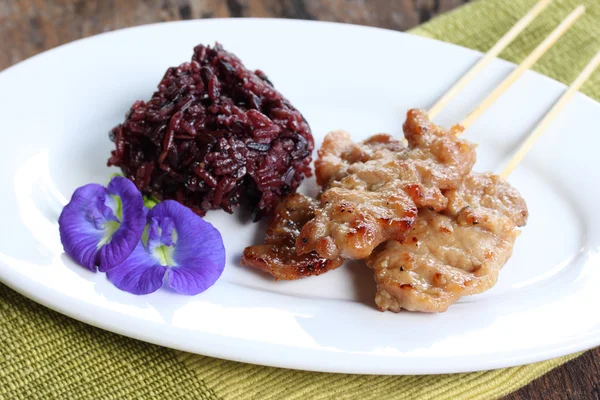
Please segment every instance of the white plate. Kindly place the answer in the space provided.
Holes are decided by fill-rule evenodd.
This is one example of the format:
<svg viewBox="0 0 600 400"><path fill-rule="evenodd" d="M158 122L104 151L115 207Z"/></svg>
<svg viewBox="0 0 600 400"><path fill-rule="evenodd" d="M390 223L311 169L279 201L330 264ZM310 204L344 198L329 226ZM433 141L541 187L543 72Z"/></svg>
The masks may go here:
<svg viewBox="0 0 600 400"><path fill-rule="evenodd" d="M0 212L0 280L43 305L95 326L149 342L201 354L258 364L321 371L376 374L421 374L461 372L511 366L552 358L600 344L600 274L598 250L600 242L600 202L598 161L600 104L578 94L510 178L526 199L532 214L496 287L482 295L465 298L444 314L380 313L373 307L374 283L370 272L358 261L322 276L294 282L276 282L260 273L239 266L239 257L245 246L262 240L264 224L254 224L217 210L206 217L222 231L228 253L225 273L213 288L195 297L181 296L163 289L149 296L134 296L114 288L104 276L75 265L62 253L56 217L76 187L91 182L105 183L112 171L104 166L112 146L107 135L136 99L148 99L167 67L189 60L195 44L220 41L250 68L261 68L310 122L318 146L327 131L345 127L357 141L379 131L400 135L405 111L412 107L429 107L481 54L444 43L390 31L337 24L276 20L209 20L152 25L105 34L63 46L17 65L0 74L0 111L1 131L0 183L3 193ZM477 170L498 170L531 128L564 89L564 85L529 71L468 131L467 137L480 143ZM436 120L447 125L461 120L514 66L505 61L494 61ZM313 181L303 184L304 191L315 192Z"/></svg>

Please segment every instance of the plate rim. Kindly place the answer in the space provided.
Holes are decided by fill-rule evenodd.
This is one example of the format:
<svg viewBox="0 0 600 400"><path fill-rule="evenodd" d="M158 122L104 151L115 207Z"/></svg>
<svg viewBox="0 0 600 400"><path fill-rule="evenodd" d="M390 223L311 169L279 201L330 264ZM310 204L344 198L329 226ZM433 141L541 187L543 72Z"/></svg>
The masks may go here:
<svg viewBox="0 0 600 400"><path fill-rule="evenodd" d="M499 361L490 361L485 368L439 368L439 372L423 371L414 372L414 368L396 367L393 372L384 370L365 371L350 365L347 369L331 368L315 368L313 364L307 365L298 362L288 361L275 363L258 361L256 357L252 357L247 354L234 354L226 352L221 352L206 348L200 353L193 351L195 353L235 361L270 366L310 371L331 372L371 375L395 375L400 374L413 375L450 373L479 371L485 369L494 369L526 364L533 362L542 361L570 354L596 346L600 343L600 336L561 347L558 351L540 351L520 357L512 357L513 362ZM458 45L423 36L381 28L334 22L298 20L270 18L216 18L207 20L197 20L173 21L147 24L115 30L76 40L43 52L13 65L0 72L0 84L10 72L26 63L35 62L38 58L51 56L54 52L63 50L69 46L109 35L117 35L122 32L131 30L152 29L157 26L180 24L235 23L239 21L252 21L288 24L310 24L331 25L343 28L360 29L390 32L404 36L410 36L419 40L434 41L439 45L450 46L463 52L481 56L481 52ZM57 300L49 301L47 297L39 296L34 292L26 291L25 286L19 285L19 278L27 279L25 276L11 276L10 268L8 274L4 269L0 269L0 280L13 290L43 306L89 325L138 340L183 351L190 351L189 347L172 342L166 345L150 336L137 333L130 329L121 329L109 323L105 323L100 319L79 313L65 306ZM553 84L566 89L566 85L536 71L529 71ZM514 68L516 64L496 57L497 61ZM600 103L582 93L577 94L596 104ZM84 308L95 308L86 303ZM44 286L35 281L35 285Z"/></svg>

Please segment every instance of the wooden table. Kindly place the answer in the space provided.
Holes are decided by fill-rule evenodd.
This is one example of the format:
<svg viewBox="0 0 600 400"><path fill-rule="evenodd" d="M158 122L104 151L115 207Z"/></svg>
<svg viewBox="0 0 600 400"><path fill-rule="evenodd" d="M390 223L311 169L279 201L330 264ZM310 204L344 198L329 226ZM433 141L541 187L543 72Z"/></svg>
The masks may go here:
<svg viewBox="0 0 600 400"><path fill-rule="evenodd" d="M156 22L186 19L221 17L276 17L336 21L401 30L406 30L439 14L458 6L469 0L372 0L368 1L346 0L165 0L158 1L99 0L0 0L0 70L47 49L84 37L120 28ZM600 348L597 348L541 377L527 386L505 397L512 400L578 399L583 400L600 399Z"/></svg>

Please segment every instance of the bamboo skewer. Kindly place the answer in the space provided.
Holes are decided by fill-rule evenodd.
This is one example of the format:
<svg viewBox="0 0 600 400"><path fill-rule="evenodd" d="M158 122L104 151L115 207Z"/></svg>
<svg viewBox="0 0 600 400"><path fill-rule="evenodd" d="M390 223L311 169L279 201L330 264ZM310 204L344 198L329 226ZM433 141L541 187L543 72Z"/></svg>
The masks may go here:
<svg viewBox="0 0 600 400"><path fill-rule="evenodd" d="M532 66L560 39L585 11L585 5L579 5L538 45L516 69L495 88L493 92L489 95L460 123L466 129L498 99L520 76ZM430 119L434 118L448 103L455 96L459 93L474 76L478 73L519 35L552 0L541 0L531 9L468 71L432 106L428 113ZM600 51L592 59L567 90L558 100L551 109L529 135L499 176L505 180L533 146L555 117L571 99L583 84L600 64Z"/></svg>
<svg viewBox="0 0 600 400"><path fill-rule="evenodd" d="M581 86L600 65L600 52L598 52L591 60L570 86L557 101L536 127L533 130L513 157L499 175L502 179L506 179L533 146L552 121L557 115L578 91Z"/></svg>
<svg viewBox="0 0 600 400"><path fill-rule="evenodd" d="M580 5L573 10L533 51L494 91L473 111L460 123L466 129L502 95L519 77L541 58L546 51L564 34L585 11L585 5Z"/></svg>
<svg viewBox="0 0 600 400"><path fill-rule="evenodd" d="M428 113L430 119L433 119L449 102L453 98L464 88L469 81L486 66L516 38L553 0L540 0L536 5L527 12L500 40L467 72L432 106Z"/></svg>

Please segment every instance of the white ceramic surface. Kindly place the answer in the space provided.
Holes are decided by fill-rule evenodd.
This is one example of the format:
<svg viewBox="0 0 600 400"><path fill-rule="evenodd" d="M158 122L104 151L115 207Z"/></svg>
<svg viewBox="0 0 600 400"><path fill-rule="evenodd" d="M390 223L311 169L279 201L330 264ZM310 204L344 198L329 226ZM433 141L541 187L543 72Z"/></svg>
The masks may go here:
<svg viewBox="0 0 600 400"><path fill-rule="evenodd" d="M579 93L510 178L526 199L532 214L495 288L481 295L464 298L444 314L380 313L373 307L374 284L370 271L357 261L320 277L291 282L275 282L263 274L241 267L238 261L244 246L261 241L265 224L251 224L244 213L211 212L207 218L222 231L228 253L225 273L215 286L199 296L187 297L162 289L152 295L136 296L115 289L102 274L92 274L64 256L58 234L57 216L76 187L91 182L105 183L113 171L105 166L112 145L107 134L136 99L148 99L167 67L189 60L195 44L218 41L241 58L249 68L260 68L309 120L318 146L327 131L344 127L357 140L381 131L400 135L405 111L412 107L429 107L481 54L444 43L391 31L337 24L276 20L208 20L152 25L105 34L57 48L0 72L0 108L1 134L0 181L3 195L0 201L0 280L31 299L79 320L124 335L186 351L245 362L309 370L375 374L416 374L461 372L511 366L552 358L600 344L600 211L600 198L598 161L600 105ZM524 137L564 89L564 85L529 71L467 132L466 137L480 143L477 170L499 170ZM448 125L460 120L514 67L510 63L496 60L446 108L436 121ZM316 192L313 180L304 183L302 191Z"/></svg>

